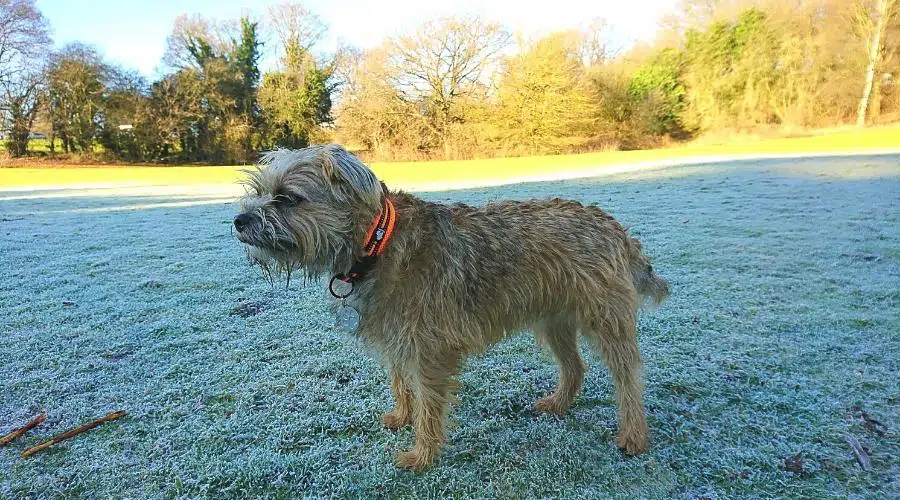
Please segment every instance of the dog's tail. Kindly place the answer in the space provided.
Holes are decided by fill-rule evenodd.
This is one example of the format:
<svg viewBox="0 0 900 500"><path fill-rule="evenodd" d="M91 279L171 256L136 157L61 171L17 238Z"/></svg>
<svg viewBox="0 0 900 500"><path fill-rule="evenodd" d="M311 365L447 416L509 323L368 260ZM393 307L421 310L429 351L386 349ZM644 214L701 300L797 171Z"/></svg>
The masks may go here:
<svg viewBox="0 0 900 500"><path fill-rule="evenodd" d="M648 299L652 302L653 306L657 306L670 296L670 288L668 282L654 271L649 258L643 253L641 244L637 239L630 238L631 248L631 266L633 282L638 294L643 298Z"/></svg>

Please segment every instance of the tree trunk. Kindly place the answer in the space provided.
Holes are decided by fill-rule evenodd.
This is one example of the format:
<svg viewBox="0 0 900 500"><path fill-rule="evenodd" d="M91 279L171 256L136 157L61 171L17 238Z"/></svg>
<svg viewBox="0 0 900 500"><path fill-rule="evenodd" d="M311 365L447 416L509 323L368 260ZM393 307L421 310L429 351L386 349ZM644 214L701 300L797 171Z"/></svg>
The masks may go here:
<svg viewBox="0 0 900 500"><path fill-rule="evenodd" d="M28 151L28 131L18 134L15 139L16 141L15 156L23 156L27 155Z"/></svg>
<svg viewBox="0 0 900 500"><path fill-rule="evenodd" d="M879 121L881 113L882 99L882 78L876 75L870 96L867 114L867 119L869 123L877 124Z"/></svg>
<svg viewBox="0 0 900 500"><path fill-rule="evenodd" d="M869 43L869 51L868 64L865 83L857 114L857 127L864 127L866 122L867 113L872 92L882 53L883 40L889 14L890 10L893 6L895 0L877 0L877 10L876 15L878 16L872 38Z"/></svg>

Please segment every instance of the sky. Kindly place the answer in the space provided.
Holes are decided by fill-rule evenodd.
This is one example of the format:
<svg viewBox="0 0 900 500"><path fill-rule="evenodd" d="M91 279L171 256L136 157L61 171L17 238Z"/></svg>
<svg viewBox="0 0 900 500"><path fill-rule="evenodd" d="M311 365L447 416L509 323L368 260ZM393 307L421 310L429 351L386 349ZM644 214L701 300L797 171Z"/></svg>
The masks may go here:
<svg viewBox="0 0 900 500"><path fill-rule="evenodd" d="M500 22L514 32L532 35L583 25L597 17L603 18L612 26L616 44L625 46L637 40L652 40L661 17L673 9L674 0L597 0L589 1L567 0L466 0L429 2L425 0L306 0L304 4L323 19L330 29L327 44L334 47L339 41L362 48L376 47L385 37L412 31L419 23L439 16L458 14L477 14L486 19ZM217 0L37 0L38 7L49 20L57 47L77 40L94 46L109 60L139 71L146 76L156 76L165 48L165 42L176 17L181 14L198 14L218 20L235 19L248 13L262 19L266 6L281 1Z"/></svg>

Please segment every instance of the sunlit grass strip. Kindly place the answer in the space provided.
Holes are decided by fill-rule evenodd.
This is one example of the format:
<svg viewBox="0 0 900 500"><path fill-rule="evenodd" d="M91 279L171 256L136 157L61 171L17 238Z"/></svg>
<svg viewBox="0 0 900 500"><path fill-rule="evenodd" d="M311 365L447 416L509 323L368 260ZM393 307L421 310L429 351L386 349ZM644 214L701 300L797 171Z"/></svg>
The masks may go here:
<svg viewBox="0 0 900 500"><path fill-rule="evenodd" d="M403 186L419 186L486 182L491 183L553 176L570 177L605 166L731 155L783 155L809 153L836 153L874 151L900 149L900 126L855 130L845 130L804 137L769 139L742 143L718 145L690 145L665 149L630 151L615 151L584 154L450 161L406 162L377 162L372 165L377 174L389 184ZM198 167L194 166L146 167L124 167L70 168L22 168L0 169L0 187L49 186L69 186L203 184L233 184L241 178L240 167L232 166Z"/></svg>

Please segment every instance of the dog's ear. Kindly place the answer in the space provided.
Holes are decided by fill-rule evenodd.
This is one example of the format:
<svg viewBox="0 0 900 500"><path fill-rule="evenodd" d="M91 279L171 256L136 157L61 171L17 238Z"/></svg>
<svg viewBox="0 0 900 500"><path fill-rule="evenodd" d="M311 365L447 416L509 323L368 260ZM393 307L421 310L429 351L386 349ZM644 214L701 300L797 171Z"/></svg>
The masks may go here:
<svg viewBox="0 0 900 500"><path fill-rule="evenodd" d="M336 151L332 151L326 147L322 147L316 153L314 162L322 171L323 177L332 182L344 182L335 165L335 160L333 156Z"/></svg>
<svg viewBox="0 0 900 500"><path fill-rule="evenodd" d="M374 207L380 207L382 190L379 181L372 171L354 155L347 151L341 145L331 144L333 145L322 146L317 153L315 163L321 168L324 178L330 181L336 196L344 202L360 201Z"/></svg>

